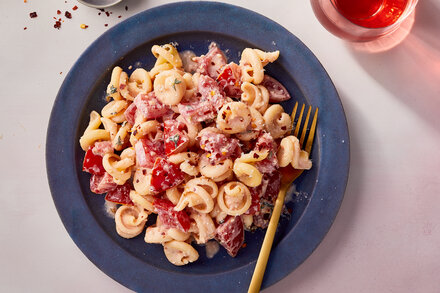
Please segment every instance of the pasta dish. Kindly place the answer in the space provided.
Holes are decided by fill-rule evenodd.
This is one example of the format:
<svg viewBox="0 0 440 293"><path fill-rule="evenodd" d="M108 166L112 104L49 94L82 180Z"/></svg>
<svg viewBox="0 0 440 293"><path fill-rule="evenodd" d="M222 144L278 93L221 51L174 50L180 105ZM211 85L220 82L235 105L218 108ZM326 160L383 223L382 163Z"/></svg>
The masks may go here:
<svg viewBox="0 0 440 293"><path fill-rule="evenodd" d="M100 112L91 111L89 124L80 139L80 146L85 152L83 171L90 173L90 188L93 193L105 195L105 201L114 203L114 220L117 233L123 238L134 238L142 233L146 243L163 245L165 255L172 264L179 266L196 261L200 256L191 243L206 244L211 240L216 240L233 258L244 245L244 231L267 227L273 206L281 184L280 168L290 165L296 169L309 169L313 166L308 153L300 149L300 144L297 138L291 134L292 124L291 118L278 103L291 98L285 87L275 79L265 73L264 67L279 58L279 51L267 52L258 49L246 48L242 51L239 63L228 62L224 52L212 42L206 55L197 56L191 51L179 52L172 44L154 45L151 50L156 59L151 69L137 68L129 74L118 66L113 69L106 93L108 102ZM155 223L146 227L147 219L155 217Z"/></svg>

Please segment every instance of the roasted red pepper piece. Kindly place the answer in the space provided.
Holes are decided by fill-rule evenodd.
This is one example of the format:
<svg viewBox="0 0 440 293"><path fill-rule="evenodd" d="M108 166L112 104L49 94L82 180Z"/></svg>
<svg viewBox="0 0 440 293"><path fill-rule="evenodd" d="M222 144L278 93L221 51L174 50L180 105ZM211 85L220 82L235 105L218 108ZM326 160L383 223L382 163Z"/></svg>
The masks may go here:
<svg viewBox="0 0 440 293"><path fill-rule="evenodd" d="M113 190L107 193L105 197L106 200L112 202L119 204L128 204L133 205L129 195L131 190L131 186L128 182L123 185L119 185Z"/></svg>
<svg viewBox="0 0 440 293"><path fill-rule="evenodd" d="M175 120L168 120L164 122L164 136L165 152L167 156L183 151L188 144L189 139L183 130L186 126L185 124Z"/></svg>
<svg viewBox="0 0 440 293"><path fill-rule="evenodd" d="M178 165L168 162L165 158L157 158L153 167L152 172L150 186L150 190L155 194L162 192L173 187L177 186L183 182L184 176Z"/></svg>
<svg viewBox="0 0 440 293"><path fill-rule="evenodd" d="M96 175L102 175L106 172L102 164L102 157L98 155L93 154L92 150L94 145L92 145L87 151L84 158L83 165L83 171Z"/></svg>

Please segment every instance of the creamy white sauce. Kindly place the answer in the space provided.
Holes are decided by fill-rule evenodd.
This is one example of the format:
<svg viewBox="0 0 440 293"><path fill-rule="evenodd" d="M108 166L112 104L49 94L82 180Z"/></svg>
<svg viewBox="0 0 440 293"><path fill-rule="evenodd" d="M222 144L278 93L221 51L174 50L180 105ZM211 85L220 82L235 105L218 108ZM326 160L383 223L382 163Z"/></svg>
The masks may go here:
<svg viewBox="0 0 440 293"><path fill-rule="evenodd" d="M104 208L106 212L107 216L114 219L115 218L115 214L117 209L117 204L106 200L104 206Z"/></svg>
<svg viewBox="0 0 440 293"><path fill-rule="evenodd" d="M190 50L186 50L179 53L183 64L184 70L191 73L195 72L198 66L197 63L191 59L197 55L192 51Z"/></svg>
<svg viewBox="0 0 440 293"><path fill-rule="evenodd" d="M205 246L206 250L206 254L207 258L211 259L212 258L216 255L219 250L219 245L217 241L213 240L214 241L208 241Z"/></svg>

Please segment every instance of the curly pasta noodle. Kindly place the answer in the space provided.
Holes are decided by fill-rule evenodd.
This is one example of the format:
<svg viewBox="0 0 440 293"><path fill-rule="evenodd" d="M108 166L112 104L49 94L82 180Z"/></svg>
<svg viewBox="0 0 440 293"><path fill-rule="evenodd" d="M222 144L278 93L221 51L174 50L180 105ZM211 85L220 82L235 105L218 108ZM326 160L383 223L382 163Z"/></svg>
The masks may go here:
<svg viewBox="0 0 440 293"><path fill-rule="evenodd" d="M123 71L121 67L117 66L115 67L114 67L112 71L110 83L108 84L106 92L107 93L107 97L108 99L112 98L114 100L121 100L122 98L118 89L119 88L119 84L120 76Z"/></svg>
<svg viewBox="0 0 440 293"><path fill-rule="evenodd" d="M136 205L151 213L154 212L154 208L153 204L154 200L154 197L150 195L142 195L135 191L136 190L131 190L129 194L129 196L132 202Z"/></svg>
<svg viewBox="0 0 440 293"><path fill-rule="evenodd" d="M127 238L132 238L140 234L143 230L148 217L148 213L141 208L137 206L133 206L123 205L118 208L115 215L116 230L118 234L122 237Z"/></svg>
<svg viewBox="0 0 440 293"><path fill-rule="evenodd" d="M204 244L209 240L214 238L216 234L216 228L212 219L210 215L208 214L203 214L195 212L192 212L190 216L195 222L195 230L192 234L198 244Z"/></svg>
<svg viewBox="0 0 440 293"><path fill-rule="evenodd" d="M143 138L147 138L151 140L157 140L162 138L163 134L162 130L161 132L161 127L159 122L155 120L150 120L148 121L142 122L131 128L131 132L129 141L131 145L135 145L139 139Z"/></svg>
<svg viewBox="0 0 440 293"><path fill-rule="evenodd" d="M124 100L116 100L118 101L113 101L109 102L106 106L105 105L101 111L102 118L103 117L108 118L115 122L116 123L121 123L125 121L125 117L124 113L127 107L128 107L128 103Z"/></svg>
<svg viewBox="0 0 440 293"><path fill-rule="evenodd" d="M242 132L246 130L251 121L251 114L247 105L241 102L229 102L222 107L219 111L217 117L216 123L217 127L225 133L232 134L238 133Z"/></svg>
<svg viewBox="0 0 440 293"><path fill-rule="evenodd" d="M256 49L247 48L243 50L240 61L240 66L242 73L241 81L247 82L251 82L256 85L262 83L264 76L264 71L263 67L269 62L273 62L277 59L279 55L279 51L270 52L266 52Z"/></svg>
<svg viewBox="0 0 440 293"><path fill-rule="evenodd" d="M151 178L151 174L148 170L147 168L137 168L133 176L133 185L137 193L141 194L142 195L147 195L151 194L150 187Z"/></svg>
<svg viewBox="0 0 440 293"><path fill-rule="evenodd" d="M185 242L174 240L163 244L165 256L167 257L168 261L177 266L181 266L193 262L197 260L199 256L198 252L189 244Z"/></svg>
<svg viewBox="0 0 440 293"><path fill-rule="evenodd" d="M176 120L185 124L186 126L186 130L184 130L184 131L189 139L188 147L192 147L197 141L197 137L202 128L201 124L199 122L195 122L189 121L182 116L180 114L176 119Z"/></svg>
<svg viewBox="0 0 440 293"><path fill-rule="evenodd" d="M148 93L152 91L153 87L150 75L149 74L146 70L141 68L138 68L132 72L128 81L128 89L130 96L134 98L135 97L140 94L144 94Z"/></svg>
<svg viewBox="0 0 440 293"><path fill-rule="evenodd" d="M243 141L249 141L258 137L260 133L264 128L265 127L264 120L263 116L261 115L259 111L258 111L252 107L249 107L249 108L251 115L251 122L248 127L246 131L239 133L235 134L237 138Z"/></svg>
<svg viewBox="0 0 440 293"><path fill-rule="evenodd" d="M217 202L220 209L229 215L233 216L237 216L242 214L246 212L249 208L251 204L252 200L251 195L249 190L242 182L233 181L225 184L220 187L219 193L217 197Z"/></svg>
<svg viewBox="0 0 440 293"><path fill-rule="evenodd" d="M123 185L131 176L131 168L134 164L134 161L129 157L123 158L115 154L108 153L104 155L102 163L104 168L113 178L114 182L119 185Z"/></svg>
<svg viewBox="0 0 440 293"><path fill-rule="evenodd" d="M182 68L182 62L180 56L175 47L169 44L167 44L162 46L154 45L151 50L153 54L157 59L155 64L153 68L151 69L149 74L153 78L158 74L163 71L169 70L173 68Z"/></svg>
<svg viewBox="0 0 440 293"><path fill-rule="evenodd" d="M180 169L185 173L191 176L196 176L199 174L198 163L198 156L196 153L192 152L184 152L169 156L169 161L174 164L179 165Z"/></svg>
<svg viewBox="0 0 440 293"><path fill-rule="evenodd" d="M185 94L186 90L186 83L184 78L175 70L167 70L163 71L157 75L154 81L154 91L159 101L166 105L177 105L181 101Z"/></svg>
<svg viewBox="0 0 440 293"><path fill-rule="evenodd" d="M118 151L120 151L124 149L129 140L129 133L131 130L132 126L129 122L124 122L118 130L118 131L112 141L113 148Z"/></svg>
<svg viewBox="0 0 440 293"><path fill-rule="evenodd" d="M215 165L211 164L206 154L200 155L198 167L201 174L202 175L211 179L216 182L222 181L230 177L232 174L233 163L231 159L227 159Z"/></svg>
<svg viewBox="0 0 440 293"><path fill-rule="evenodd" d="M97 129L100 127L101 123L100 115L95 111L90 112L90 118L88 126L85 130L83 134L80 139L80 144L81 148L85 151L95 142L101 140L108 140L110 139L110 135L108 131L103 129Z"/></svg>
<svg viewBox="0 0 440 293"><path fill-rule="evenodd" d="M168 200L170 200L175 206L178 203L184 190L185 186L186 185L182 184L181 185L168 189L165 191L165 195Z"/></svg>
<svg viewBox="0 0 440 293"><path fill-rule="evenodd" d="M241 86L241 90L243 91L241 95L241 101L249 106L254 108L262 114L265 112L268 107L269 101L269 92L264 86L260 85L254 85L248 82L243 82Z"/></svg>
<svg viewBox="0 0 440 293"><path fill-rule="evenodd" d="M277 155L278 162L280 167L285 167L289 164L291 164L293 168L298 169L304 169L308 170L312 167L312 163L309 158L309 154L305 151L301 150L299 141L297 137L291 135L286 137L282 139L280 145Z"/></svg>
<svg viewBox="0 0 440 293"><path fill-rule="evenodd" d="M274 104L267 109L263 116L266 125L266 129L272 136L275 139L279 138L283 136L287 133L291 131L291 119L289 115L285 113L282 107L278 104Z"/></svg>
<svg viewBox="0 0 440 293"><path fill-rule="evenodd" d="M184 191L181 196L177 204L174 209L178 211L182 210L187 207L191 207L195 210L201 213L207 213L211 212L214 207L214 199L218 193L218 188L215 182L207 178L200 177L202 178L196 178L191 180L186 183Z"/></svg>

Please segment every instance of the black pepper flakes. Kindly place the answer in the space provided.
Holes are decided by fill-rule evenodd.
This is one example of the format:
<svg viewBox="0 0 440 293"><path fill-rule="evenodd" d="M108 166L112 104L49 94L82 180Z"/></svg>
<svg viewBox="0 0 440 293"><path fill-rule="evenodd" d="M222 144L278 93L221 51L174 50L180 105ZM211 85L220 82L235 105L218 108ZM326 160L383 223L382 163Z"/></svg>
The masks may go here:
<svg viewBox="0 0 440 293"><path fill-rule="evenodd" d="M125 10L128 11L128 6L125 6Z"/></svg>
<svg viewBox="0 0 440 293"><path fill-rule="evenodd" d="M108 18L110 15L111 14L107 11L105 11L105 13L107 16Z"/></svg>

